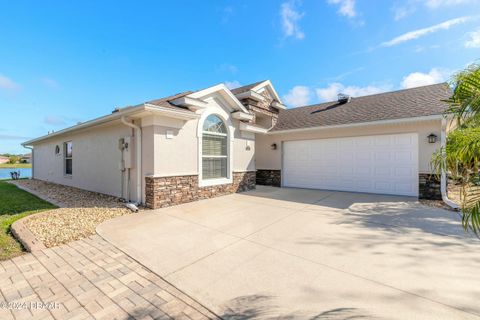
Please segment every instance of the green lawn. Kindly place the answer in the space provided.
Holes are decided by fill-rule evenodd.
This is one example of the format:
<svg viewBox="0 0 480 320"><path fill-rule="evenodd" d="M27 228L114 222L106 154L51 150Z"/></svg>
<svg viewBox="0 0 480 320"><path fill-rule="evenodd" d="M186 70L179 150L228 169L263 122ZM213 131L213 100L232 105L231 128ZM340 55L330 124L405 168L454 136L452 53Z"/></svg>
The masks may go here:
<svg viewBox="0 0 480 320"><path fill-rule="evenodd" d="M25 216L57 207L31 194L20 189L13 185L6 182L0 181L0 260L8 259L20 254L23 249L20 243L14 239L10 232L10 227L13 222Z"/></svg>
<svg viewBox="0 0 480 320"><path fill-rule="evenodd" d="M27 163L20 163L14 164L2 163L4 164L0 164L0 168L31 168L31 164Z"/></svg>

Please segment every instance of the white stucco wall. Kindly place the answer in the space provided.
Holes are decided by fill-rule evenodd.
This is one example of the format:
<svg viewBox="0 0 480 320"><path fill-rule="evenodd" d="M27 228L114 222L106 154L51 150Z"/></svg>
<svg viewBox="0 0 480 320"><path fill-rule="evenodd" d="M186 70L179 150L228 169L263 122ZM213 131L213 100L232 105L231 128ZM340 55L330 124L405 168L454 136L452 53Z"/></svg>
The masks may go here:
<svg viewBox="0 0 480 320"><path fill-rule="evenodd" d="M118 147L118 140L124 136L128 136L132 134L131 129L117 122L105 126L89 128L75 133L49 139L34 145L34 157L33 161L34 171L34 178L47 181L111 195L121 197L121 172L119 169L119 164L121 160L121 153ZM73 173L71 177L64 174L64 149L63 144L68 141L72 141L73 147ZM60 148L60 154L55 155L55 148L58 144Z"/></svg>
<svg viewBox="0 0 480 320"><path fill-rule="evenodd" d="M419 141L419 173L430 173L430 160L432 155L440 146L441 120L432 120L430 121L419 122L404 124L389 124L369 126L337 128L307 131L263 135L259 134L256 135L256 169L273 169L277 170L281 169L282 142L287 141L310 139L318 139L340 137L347 137L403 133L418 133ZM438 135L438 141L434 144L428 143L427 136L431 133ZM272 150L270 146L275 142L277 145L277 150Z"/></svg>

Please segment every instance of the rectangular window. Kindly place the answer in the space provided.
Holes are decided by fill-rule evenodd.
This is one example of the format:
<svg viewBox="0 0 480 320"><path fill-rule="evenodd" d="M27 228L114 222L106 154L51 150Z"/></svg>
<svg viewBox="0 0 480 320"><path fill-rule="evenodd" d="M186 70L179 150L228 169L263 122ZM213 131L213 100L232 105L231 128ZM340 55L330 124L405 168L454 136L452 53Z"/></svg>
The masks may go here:
<svg viewBox="0 0 480 320"><path fill-rule="evenodd" d="M64 166L65 170L65 175L72 175L73 171L73 167L72 163L73 157L72 146L72 142L70 141L64 143L64 156L65 162Z"/></svg>
<svg viewBox="0 0 480 320"><path fill-rule="evenodd" d="M227 153L227 135L219 135L209 134L204 132L202 140L202 178L204 179L227 178L227 170L228 166L227 161L228 158Z"/></svg>

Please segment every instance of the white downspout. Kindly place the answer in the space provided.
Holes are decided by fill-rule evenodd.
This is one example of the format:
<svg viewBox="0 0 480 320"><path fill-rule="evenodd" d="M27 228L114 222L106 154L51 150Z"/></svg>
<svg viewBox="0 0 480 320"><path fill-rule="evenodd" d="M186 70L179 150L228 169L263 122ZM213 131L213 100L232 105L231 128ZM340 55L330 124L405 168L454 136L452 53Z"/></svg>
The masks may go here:
<svg viewBox="0 0 480 320"><path fill-rule="evenodd" d="M142 178L141 180L142 173L141 169L142 159L142 146L141 148L142 140L142 132L141 127L129 122L125 116L121 116L121 122L127 126L128 126L136 130L136 135L135 133L136 140L135 145L136 143L136 168L137 184L136 186L137 190L138 204L142 203Z"/></svg>
<svg viewBox="0 0 480 320"><path fill-rule="evenodd" d="M33 147L22 145L23 147L31 150L31 159L32 175L32 179L34 179L34 163L33 165L34 159L34 151Z"/></svg>
<svg viewBox="0 0 480 320"><path fill-rule="evenodd" d="M459 206L448 198L447 191L447 177L446 170L442 170L441 177L441 189L442 199L446 204L454 209L459 209ZM441 130L441 148L445 149L446 143L446 135L447 119L443 117L442 121Z"/></svg>

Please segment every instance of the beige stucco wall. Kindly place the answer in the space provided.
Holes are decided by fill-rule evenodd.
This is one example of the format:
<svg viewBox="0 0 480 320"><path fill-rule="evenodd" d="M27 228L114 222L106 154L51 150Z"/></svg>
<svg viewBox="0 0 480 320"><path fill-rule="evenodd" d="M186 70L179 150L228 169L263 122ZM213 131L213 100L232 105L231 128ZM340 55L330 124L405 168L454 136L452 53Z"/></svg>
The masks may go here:
<svg viewBox="0 0 480 320"><path fill-rule="evenodd" d="M199 152L198 141L201 136L198 135L199 126L203 125L202 119L196 119L187 121L179 120L163 117L156 117L156 119L143 119L143 126L143 169L144 175L165 176L198 174L199 168ZM255 170L255 135L240 131L239 126L240 121L230 118L232 127L232 148L229 153L232 157L232 171L251 171ZM214 106L208 112L215 113L215 109L221 107ZM171 138L167 138L167 131L172 133Z"/></svg>
<svg viewBox="0 0 480 320"><path fill-rule="evenodd" d="M119 166L121 159L121 153L118 147L118 139L127 136L131 136L132 167L130 171L130 193L132 201L136 199L136 151L134 130L117 121L108 125L93 127L59 137L54 137L34 145L34 178L121 197L126 195L126 186L122 195L121 189L121 173ZM199 167L198 126L204 124L199 118L188 121L151 115L134 122L142 127L142 200L145 201L145 176L170 176L199 174ZM208 113L220 113L229 118L231 136L230 155L232 159L231 168L233 172L255 170L255 135L239 131L239 120L230 119L230 111L212 101ZM63 144L67 141L73 141L73 176L64 176L64 165ZM61 150L60 155L55 155L55 148L57 144ZM172 137L167 139L167 131L172 132Z"/></svg>
<svg viewBox="0 0 480 320"><path fill-rule="evenodd" d="M131 129L117 122L106 126L96 127L87 129L71 134L58 137L54 137L43 142L34 145L34 157L33 161L34 171L34 178L84 189L120 197L121 195L121 172L119 169L119 164L121 160L121 153L118 147L118 139L131 135ZM72 141L73 147L73 172L72 176L68 176L64 175L64 153L63 142ZM60 148L60 154L55 155L55 148L58 144ZM132 175L132 179L136 178Z"/></svg>
<svg viewBox="0 0 480 320"><path fill-rule="evenodd" d="M430 160L433 152L440 147L441 120L430 120L432 121L417 122L413 123L374 125L358 127L350 127L326 129L300 132L294 132L262 135L257 133L256 138L256 169L281 169L282 141L288 141L310 139L318 139L338 137L348 137L374 135L402 133L418 133L419 143L419 173L430 173ZM437 142L433 144L428 143L427 137L431 132L438 136ZM275 142L277 145L277 150L272 150L270 146Z"/></svg>

